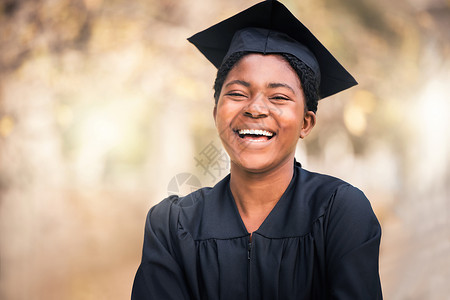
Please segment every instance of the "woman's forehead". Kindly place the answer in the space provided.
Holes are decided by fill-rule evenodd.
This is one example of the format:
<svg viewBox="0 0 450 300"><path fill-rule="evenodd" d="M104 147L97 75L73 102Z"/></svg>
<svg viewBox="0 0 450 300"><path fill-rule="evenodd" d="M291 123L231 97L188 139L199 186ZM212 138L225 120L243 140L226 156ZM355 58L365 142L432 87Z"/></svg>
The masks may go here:
<svg viewBox="0 0 450 300"><path fill-rule="evenodd" d="M297 73L285 58L279 54L271 54L249 53L243 56L231 69L224 83L225 86L230 81L238 79L247 82L247 80L256 80L265 81L269 84L274 87L278 84L285 82L295 86L301 89L301 84L300 79Z"/></svg>

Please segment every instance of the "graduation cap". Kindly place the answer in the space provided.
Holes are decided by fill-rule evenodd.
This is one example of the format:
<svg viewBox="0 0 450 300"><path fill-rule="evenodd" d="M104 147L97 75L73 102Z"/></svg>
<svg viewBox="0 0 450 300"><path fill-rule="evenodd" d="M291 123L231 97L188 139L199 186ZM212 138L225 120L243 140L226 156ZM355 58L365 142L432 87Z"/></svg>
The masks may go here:
<svg viewBox="0 0 450 300"><path fill-rule="evenodd" d="M293 55L302 61L314 71L316 75L320 77L319 96L324 98L356 85L356 81L352 76L332 55L304 25L280 2L273 0L267 0L259 3L211 27L192 36L188 40L197 47L200 52L217 68L233 53L243 51L267 54L272 53L287 53Z"/></svg>

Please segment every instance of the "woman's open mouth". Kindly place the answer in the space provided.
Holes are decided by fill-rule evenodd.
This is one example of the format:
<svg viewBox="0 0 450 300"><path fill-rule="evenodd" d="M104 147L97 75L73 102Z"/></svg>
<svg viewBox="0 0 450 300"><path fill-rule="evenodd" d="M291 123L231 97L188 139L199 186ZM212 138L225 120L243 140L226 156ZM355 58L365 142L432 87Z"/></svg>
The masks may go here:
<svg viewBox="0 0 450 300"><path fill-rule="evenodd" d="M276 133L266 130L256 129L239 129L234 131L238 134L239 138L252 142L262 142L267 141L274 137Z"/></svg>

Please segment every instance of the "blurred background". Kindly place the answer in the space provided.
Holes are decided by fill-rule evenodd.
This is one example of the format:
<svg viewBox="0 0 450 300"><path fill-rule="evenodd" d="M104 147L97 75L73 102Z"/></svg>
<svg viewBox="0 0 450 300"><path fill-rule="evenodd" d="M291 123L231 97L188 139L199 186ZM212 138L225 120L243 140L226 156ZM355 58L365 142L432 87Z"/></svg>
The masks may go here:
<svg viewBox="0 0 450 300"><path fill-rule="evenodd" d="M0 0L0 298L5 300L26 299L129 299L134 275L140 261L145 217L148 209L171 193L185 193L200 186L211 186L227 173L228 162L217 136L212 117L214 69L185 38L259 1L144 0ZM297 159L309 170L337 176L361 188L370 199L383 228L380 269L385 299L449 299L450 291L450 155L450 118L450 2L446 0L282 0L284 4L305 24L359 81L359 86L319 102L317 126L306 140L299 142Z"/></svg>

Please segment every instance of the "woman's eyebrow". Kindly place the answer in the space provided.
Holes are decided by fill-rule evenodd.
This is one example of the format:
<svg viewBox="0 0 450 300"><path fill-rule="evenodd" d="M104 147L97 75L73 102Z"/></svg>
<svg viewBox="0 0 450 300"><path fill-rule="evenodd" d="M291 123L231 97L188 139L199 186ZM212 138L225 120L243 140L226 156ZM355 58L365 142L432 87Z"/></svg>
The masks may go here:
<svg viewBox="0 0 450 300"><path fill-rule="evenodd" d="M236 84L242 85L246 87L249 87L250 85L250 83L242 80L235 80L231 81L224 86L227 87L231 85Z"/></svg>
<svg viewBox="0 0 450 300"><path fill-rule="evenodd" d="M295 95L295 92L293 88L287 84L283 83L269 83L267 87L270 88L275 88L282 87L287 88L293 92Z"/></svg>

